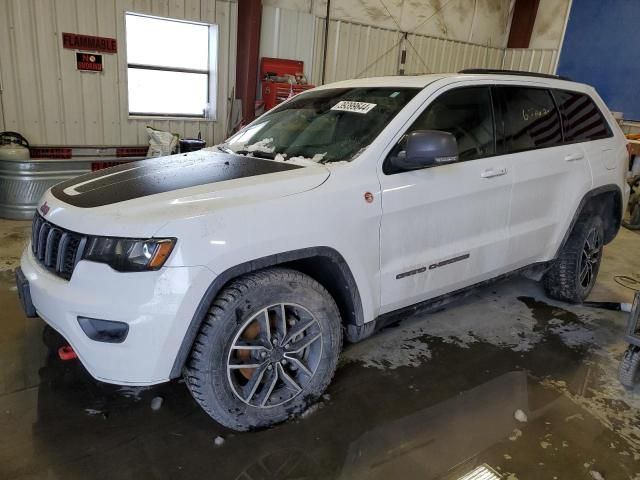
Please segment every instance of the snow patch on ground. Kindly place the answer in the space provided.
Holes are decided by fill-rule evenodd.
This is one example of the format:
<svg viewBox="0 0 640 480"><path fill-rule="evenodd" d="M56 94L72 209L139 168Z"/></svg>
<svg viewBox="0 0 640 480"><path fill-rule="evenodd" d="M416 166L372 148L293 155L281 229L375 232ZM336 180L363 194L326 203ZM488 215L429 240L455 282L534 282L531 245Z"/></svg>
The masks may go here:
<svg viewBox="0 0 640 480"><path fill-rule="evenodd" d="M521 430L516 428L517 429L514 429L509 437L508 437L510 441L515 441L522 436L522 432Z"/></svg>
<svg viewBox="0 0 640 480"><path fill-rule="evenodd" d="M318 402L310 406L300 414L300 419L304 419L310 416L319 410L323 407L323 403L322 402Z"/></svg>
<svg viewBox="0 0 640 480"><path fill-rule="evenodd" d="M528 418L526 414L520 409L519 409L514 412L514 418L518 421L522 423L526 423L528 420Z"/></svg>

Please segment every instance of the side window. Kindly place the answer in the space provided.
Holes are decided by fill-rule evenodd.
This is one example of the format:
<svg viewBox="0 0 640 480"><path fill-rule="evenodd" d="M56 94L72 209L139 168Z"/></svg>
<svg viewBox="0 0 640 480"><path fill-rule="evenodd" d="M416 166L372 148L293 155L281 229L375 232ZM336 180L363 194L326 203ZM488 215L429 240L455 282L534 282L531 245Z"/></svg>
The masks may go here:
<svg viewBox="0 0 640 480"><path fill-rule="evenodd" d="M554 95L563 117L564 133L566 142L579 142L606 138L613 135L602 113L594 102L588 95L574 92L559 90L554 90Z"/></svg>
<svg viewBox="0 0 640 480"><path fill-rule="evenodd" d="M456 136L458 147L458 155L460 161L470 160L495 154L494 129L490 92L488 87L467 87L447 91L432 102L405 133L409 133L419 130L437 130L446 131Z"/></svg>
<svg viewBox="0 0 640 480"><path fill-rule="evenodd" d="M562 144L562 133L559 115L550 92L545 89L509 86L495 88L499 96L499 104L501 108L501 124L503 131L500 140L501 153L510 153L554 146Z"/></svg>

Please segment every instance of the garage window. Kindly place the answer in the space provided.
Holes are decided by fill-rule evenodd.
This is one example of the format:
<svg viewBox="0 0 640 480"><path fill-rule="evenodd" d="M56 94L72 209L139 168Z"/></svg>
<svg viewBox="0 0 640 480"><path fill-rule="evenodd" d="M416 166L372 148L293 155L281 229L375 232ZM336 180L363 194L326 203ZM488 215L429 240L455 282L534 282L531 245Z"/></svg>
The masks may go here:
<svg viewBox="0 0 640 480"><path fill-rule="evenodd" d="M193 117L214 119L215 107L215 72L217 45L217 27L213 25L126 13L126 29L128 73L128 93L129 115L136 116Z"/></svg>

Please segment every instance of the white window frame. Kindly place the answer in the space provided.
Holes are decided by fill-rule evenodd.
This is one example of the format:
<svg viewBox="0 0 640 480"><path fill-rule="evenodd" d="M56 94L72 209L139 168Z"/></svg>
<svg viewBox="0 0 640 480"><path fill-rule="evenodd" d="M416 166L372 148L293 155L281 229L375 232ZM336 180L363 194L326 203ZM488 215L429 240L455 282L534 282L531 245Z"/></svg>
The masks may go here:
<svg viewBox="0 0 640 480"><path fill-rule="evenodd" d="M125 58L127 54L126 41L127 41L126 24L126 19L127 15L132 15L168 21L185 23L204 26L208 27L209 33L209 43L208 48L209 54L207 70L200 70L142 64L130 64L127 57L125 68L126 84L125 88L126 92L128 119L137 119L176 120L217 121L217 108L218 50L219 46L218 35L218 25L207 23L161 16L144 14L132 11L125 11L123 16L125 35ZM149 70L189 73L208 74L207 110L203 116L188 114L183 115L168 113L151 113L137 112L131 113L129 109L129 101L128 78L129 68L137 68Z"/></svg>

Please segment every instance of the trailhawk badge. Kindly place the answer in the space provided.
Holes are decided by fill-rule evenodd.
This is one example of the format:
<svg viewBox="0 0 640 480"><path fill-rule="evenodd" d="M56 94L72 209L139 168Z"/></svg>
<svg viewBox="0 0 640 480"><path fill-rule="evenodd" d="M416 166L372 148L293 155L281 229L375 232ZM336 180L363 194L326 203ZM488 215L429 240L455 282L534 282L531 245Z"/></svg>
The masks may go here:
<svg viewBox="0 0 640 480"><path fill-rule="evenodd" d="M40 207L39 209L43 216L47 216L45 215L50 211L50 207L48 206L46 200Z"/></svg>

